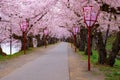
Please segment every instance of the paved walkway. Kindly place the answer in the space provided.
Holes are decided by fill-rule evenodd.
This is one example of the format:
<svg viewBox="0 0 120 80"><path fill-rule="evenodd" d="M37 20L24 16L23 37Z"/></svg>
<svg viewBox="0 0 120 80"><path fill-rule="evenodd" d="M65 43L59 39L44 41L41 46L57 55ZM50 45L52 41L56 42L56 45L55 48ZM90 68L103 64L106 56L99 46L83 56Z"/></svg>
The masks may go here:
<svg viewBox="0 0 120 80"><path fill-rule="evenodd" d="M41 56L33 61L30 62L17 69L10 74L6 76L1 79L0 80L69 80L69 74L68 59L68 51L67 47L68 49L67 45L68 47L67 43L60 43L60 44L51 50L47 51L46 50L46 54L42 56Z"/></svg>

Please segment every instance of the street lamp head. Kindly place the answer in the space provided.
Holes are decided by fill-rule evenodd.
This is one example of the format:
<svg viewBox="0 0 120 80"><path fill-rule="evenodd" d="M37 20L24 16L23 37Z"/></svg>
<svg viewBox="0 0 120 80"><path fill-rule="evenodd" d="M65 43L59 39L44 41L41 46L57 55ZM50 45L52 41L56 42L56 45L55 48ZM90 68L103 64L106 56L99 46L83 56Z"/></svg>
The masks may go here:
<svg viewBox="0 0 120 80"><path fill-rule="evenodd" d="M80 27L73 27L73 32L75 36L78 32L79 28Z"/></svg>
<svg viewBox="0 0 120 80"><path fill-rule="evenodd" d="M44 31L44 35L47 36L48 34L48 29L45 29Z"/></svg>
<svg viewBox="0 0 120 80"><path fill-rule="evenodd" d="M84 8L83 6L84 16L84 22L86 23L87 27L92 27L95 23L97 21L98 11L95 10L93 6L85 6Z"/></svg>
<svg viewBox="0 0 120 80"><path fill-rule="evenodd" d="M23 21L20 23L20 27L22 31L22 32L26 32L27 29L29 24L28 23L27 21Z"/></svg>

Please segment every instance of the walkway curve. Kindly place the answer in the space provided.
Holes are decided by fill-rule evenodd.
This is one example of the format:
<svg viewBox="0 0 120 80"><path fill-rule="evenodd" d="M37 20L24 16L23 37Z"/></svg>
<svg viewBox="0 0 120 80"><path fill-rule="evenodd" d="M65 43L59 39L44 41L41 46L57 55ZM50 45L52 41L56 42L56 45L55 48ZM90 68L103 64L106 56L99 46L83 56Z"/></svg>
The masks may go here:
<svg viewBox="0 0 120 80"><path fill-rule="evenodd" d="M67 43L60 43L60 44L51 50L48 50L45 55L41 56L33 61L30 62L17 69L10 74L6 76L1 79L0 80L69 80L69 71L68 66L69 68L68 63L68 52L67 45L68 47Z"/></svg>

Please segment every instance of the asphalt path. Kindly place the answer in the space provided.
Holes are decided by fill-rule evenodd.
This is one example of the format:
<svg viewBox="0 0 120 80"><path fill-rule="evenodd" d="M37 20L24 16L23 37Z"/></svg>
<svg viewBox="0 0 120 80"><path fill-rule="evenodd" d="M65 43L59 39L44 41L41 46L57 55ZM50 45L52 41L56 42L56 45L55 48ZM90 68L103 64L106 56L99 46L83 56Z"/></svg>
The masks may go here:
<svg viewBox="0 0 120 80"><path fill-rule="evenodd" d="M57 44L59 45L54 48L50 50L46 51L44 51L45 55L43 55L36 59L30 62L15 70L6 76L0 79L1 80L69 80L69 72L68 57L68 44L63 42L59 44ZM40 53L39 51L38 53Z"/></svg>

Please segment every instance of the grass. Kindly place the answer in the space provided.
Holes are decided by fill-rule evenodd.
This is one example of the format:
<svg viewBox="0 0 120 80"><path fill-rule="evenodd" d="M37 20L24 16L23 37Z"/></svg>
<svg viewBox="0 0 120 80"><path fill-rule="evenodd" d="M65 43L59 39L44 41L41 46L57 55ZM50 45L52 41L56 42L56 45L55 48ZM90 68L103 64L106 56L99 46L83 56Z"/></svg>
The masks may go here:
<svg viewBox="0 0 120 80"><path fill-rule="evenodd" d="M107 80L120 80L120 65L116 63L114 67L104 66L100 66L99 69L104 73L106 78L104 79ZM120 61L118 61L119 62L120 64Z"/></svg>
<svg viewBox="0 0 120 80"><path fill-rule="evenodd" d="M0 61L5 61L11 59L12 59L21 55L23 55L23 51L21 51L12 55L2 56L0 54Z"/></svg>
<svg viewBox="0 0 120 80"><path fill-rule="evenodd" d="M98 55L96 50L91 51L94 53L91 57L91 62L94 64L96 64L98 60ZM88 58L88 56L83 54L85 53L82 51L80 51L79 54L82 55L84 60L87 60Z"/></svg>
<svg viewBox="0 0 120 80"><path fill-rule="evenodd" d="M111 50L112 49L112 45L115 40L115 36L111 36L107 39L107 43L106 46L107 44L106 48L107 50Z"/></svg>
<svg viewBox="0 0 120 80"><path fill-rule="evenodd" d="M98 58L98 52L95 50L93 50L93 55L91 57L91 63L99 68L105 75L105 80L120 80L120 60L115 59L117 60L116 61L114 67L112 67L105 65L101 65L97 64ZM84 52L79 52L80 55L82 55L84 60L87 60L88 56L87 58L87 55L84 55Z"/></svg>

